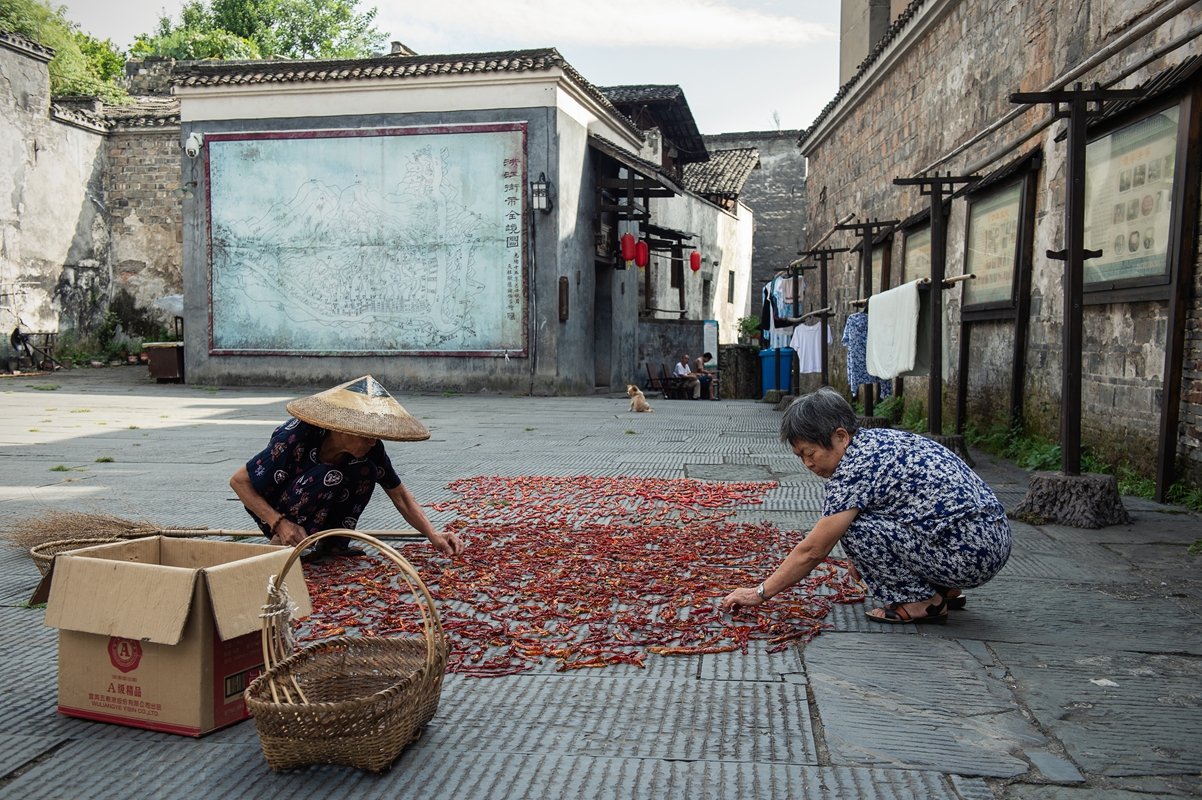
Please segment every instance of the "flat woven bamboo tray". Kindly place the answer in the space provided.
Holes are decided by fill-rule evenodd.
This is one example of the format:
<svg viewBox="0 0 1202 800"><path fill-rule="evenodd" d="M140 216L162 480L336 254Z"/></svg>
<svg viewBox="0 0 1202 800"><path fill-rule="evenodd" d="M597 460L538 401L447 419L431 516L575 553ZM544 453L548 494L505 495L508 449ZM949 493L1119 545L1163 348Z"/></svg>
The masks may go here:
<svg viewBox="0 0 1202 800"><path fill-rule="evenodd" d="M77 549L121 541L125 539L110 537L93 537L89 538L66 539L47 542L32 547L29 552L32 559L43 576L49 572L55 555Z"/></svg>
<svg viewBox="0 0 1202 800"><path fill-rule="evenodd" d="M387 770L407 745L416 740L437 711L448 654L447 640L431 596L417 572L394 548L368 535L351 530L337 529L314 534L298 544L278 575L286 575L302 552L322 538L337 536L356 539L372 546L397 565L421 611L424 635L406 638L376 637L340 637L314 643L296 651L292 631L292 607L286 585L277 587L273 577L263 615L263 651L266 671L247 688L245 698L256 725L267 764L276 771L316 764L343 764L375 772Z"/></svg>

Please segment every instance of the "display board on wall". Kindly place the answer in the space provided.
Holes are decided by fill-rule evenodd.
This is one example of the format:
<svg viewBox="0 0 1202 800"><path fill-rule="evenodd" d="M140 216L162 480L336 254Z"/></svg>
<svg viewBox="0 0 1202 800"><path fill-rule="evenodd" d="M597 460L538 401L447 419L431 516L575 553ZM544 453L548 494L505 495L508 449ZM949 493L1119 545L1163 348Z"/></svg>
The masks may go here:
<svg viewBox="0 0 1202 800"><path fill-rule="evenodd" d="M1085 261L1084 278L1086 284L1109 283L1122 280L1167 276L1171 203L1178 133L1179 107L1171 107L1093 141L1086 146L1086 168L1085 240L1087 249L1102 250L1103 256Z"/></svg>
<svg viewBox="0 0 1202 800"><path fill-rule="evenodd" d="M705 320L703 323L703 334L704 352L710 353L712 357L709 361L705 362L706 368L716 366L719 350L718 346L719 342L719 323L715 320Z"/></svg>
<svg viewBox="0 0 1202 800"><path fill-rule="evenodd" d="M904 241L903 274L902 283L910 282L919 279L930 278L931 258L931 236L930 227L906 234Z"/></svg>
<svg viewBox="0 0 1202 800"><path fill-rule="evenodd" d="M210 352L214 354L524 356L526 352L525 124L504 124L361 130L220 134L206 136L210 251Z"/></svg>
<svg viewBox="0 0 1202 800"><path fill-rule="evenodd" d="M1018 254L1017 247L1019 229L1022 186L1021 181L974 201L969 208L965 273L974 274L977 278L965 282L963 301L965 307L991 303L1012 302L1014 297L1014 272Z"/></svg>

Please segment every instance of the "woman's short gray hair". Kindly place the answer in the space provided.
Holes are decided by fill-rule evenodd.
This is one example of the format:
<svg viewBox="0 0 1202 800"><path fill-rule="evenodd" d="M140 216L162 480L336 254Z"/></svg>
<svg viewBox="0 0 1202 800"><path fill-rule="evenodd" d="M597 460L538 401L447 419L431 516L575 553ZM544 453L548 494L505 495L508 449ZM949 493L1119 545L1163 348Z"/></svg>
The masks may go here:
<svg viewBox="0 0 1202 800"><path fill-rule="evenodd" d="M855 411L839 393L829 387L823 387L818 390L800 397L789 406L782 419L780 431L780 440L791 445L803 442L819 445L825 449L831 449L833 433L841 427L853 436L859 428Z"/></svg>

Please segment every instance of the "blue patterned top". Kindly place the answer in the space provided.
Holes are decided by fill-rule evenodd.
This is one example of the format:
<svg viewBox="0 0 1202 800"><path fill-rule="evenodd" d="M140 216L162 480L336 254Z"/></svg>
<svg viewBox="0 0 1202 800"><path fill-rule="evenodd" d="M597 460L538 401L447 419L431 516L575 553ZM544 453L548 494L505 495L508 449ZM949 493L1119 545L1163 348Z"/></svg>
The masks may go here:
<svg viewBox="0 0 1202 800"><path fill-rule="evenodd" d="M880 385L880 396L883 400L892 394L892 381L888 379L881 379L868 373L866 366L866 348L868 328L868 314L864 312L856 312L848 316L841 341L847 348L847 374L853 398L857 396L859 387L864 384L876 383Z"/></svg>
<svg viewBox="0 0 1202 800"><path fill-rule="evenodd" d="M989 521L1005 520L1005 511L989 487L952 451L933 441L909 432L877 428L863 428L855 433L834 473L825 485L823 516L830 516L853 508L911 526L936 537L949 528Z"/></svg>

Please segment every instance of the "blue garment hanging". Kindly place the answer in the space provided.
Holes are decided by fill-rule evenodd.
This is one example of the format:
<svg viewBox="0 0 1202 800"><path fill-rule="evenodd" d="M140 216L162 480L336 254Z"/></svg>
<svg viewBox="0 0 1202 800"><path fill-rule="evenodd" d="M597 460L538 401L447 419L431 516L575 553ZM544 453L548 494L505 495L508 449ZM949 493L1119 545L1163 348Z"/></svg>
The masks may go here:
<svg viewBox="0 0 1202 800"><path fill-rule="evenodd" d="M860 385L876 383L880 385L880 396L883 400L892 394L892 380L882 379L868 373L866 366L866 350L868 327L868 314L864 312L856 312L848 316L841 342L847 347L847 374L853 398L857 396Z"/></svg>

